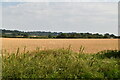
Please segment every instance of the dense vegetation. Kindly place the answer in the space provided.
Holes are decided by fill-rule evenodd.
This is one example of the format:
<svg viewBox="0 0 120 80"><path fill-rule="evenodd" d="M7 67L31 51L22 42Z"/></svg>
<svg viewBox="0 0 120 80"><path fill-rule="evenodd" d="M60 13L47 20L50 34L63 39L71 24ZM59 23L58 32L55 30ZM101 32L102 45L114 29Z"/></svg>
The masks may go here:
<svg viewBox="0 0 120 80"><path fill-rule="evenodd" d="M70 33L66 33L58 32L60 33L56 32L46 32L42 31L44 32L38 31L28 32L13 30L7 30L3 29L5 30L0 30L1 31L0 34L1 32L0 36L7 38L120 38L120 37L116 36L113 34L111 34L107 33L103 35L104 34L100 34L96 33L95 34L89 33L76 33L74 32Z"/></svg>
<svg viewBox="0 0 120 80"><path fill-rule="evenodd" d="M106 80L116 78L114 79L120 78L120 52L116 50L114 51L103 51L96 54L84 54L83 52L84 48L82 47L80 48L79 53L78 53L71 51L70 47L70 45L68 49L48 50L44 50L42 51L37 48L36 51L30 52L24 51L24 53L19 53L19 47L15 54L8 55L4 55L2 59L3 59L3 79L10 78L75 78L86 79L91 78L89 79L98 78L103 78ZM6 53L3 54L7 54L7 51Z"/></svg>

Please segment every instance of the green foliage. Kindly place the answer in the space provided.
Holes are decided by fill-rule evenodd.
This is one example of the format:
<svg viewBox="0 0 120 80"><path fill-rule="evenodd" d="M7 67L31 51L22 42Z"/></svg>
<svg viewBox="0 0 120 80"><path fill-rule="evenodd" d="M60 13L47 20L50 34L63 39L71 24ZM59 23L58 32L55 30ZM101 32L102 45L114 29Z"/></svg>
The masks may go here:
<svg viewBox="0 0 120 80"><path fill-rule="evenodd" d="M70 33L66 33L58 32L59 33L55 32L46 32L36 31L26 32L14 30L0 30L1 33L2 31L2 34L0 36L7 38L120 38L120 36L116 36L113 34L111 34L107 33L103 35L102 34L94 33L96 34L88 33L72 33L74 32Z"/></svg>
<svg viewBox="0 0 120 80"><path fill-rule="evenodd" d="M50 35L48 35L48 38L52 38L52 36Z"/></svg>
<svg viewBox="0 0 120 80"><path fill-rule="evenodd" d="M105 51L98 52L98 54L95 54L102 58L120 58L120 51L116 50L103 50Z"/></svg>
<svg viewBox="0 0 120 80"><path fill-rule="evenodd" d="M84 47L81 46L80 49L79 53L74 53L76 52L71 51L71 44L67 49L49 50L44 50L40 51L38 47L35 52L26 52L25 50L26 46L24 49L24 53L19 53L19 47L18 49L16 52L16 53L9 55L5 55L2 57L3 61L2 63L3 71L3 78L76 78L82 79L95 78L102 78L106 79L113 78L120 78L120 71L119 69L120 65L120 61L118 56L116 59L115 55L116 57L119 53L116 53L116 51L112 51L104 52L101 54L85 54L83 53ZM110 54L110 56L107 55ZM112 55L113 53L114 55ZM102 56L104 57L101 57ZM110 58L111 57L113 58Z"/></svg>
<svg viewBox="0 0 120 80"><path fill-rule="evenodd" d="M107 33L104 35L96 33L97 34L87 33L63 33L59 34L56 38L116 38L118 37L112 34L111 35Z"/></svg>

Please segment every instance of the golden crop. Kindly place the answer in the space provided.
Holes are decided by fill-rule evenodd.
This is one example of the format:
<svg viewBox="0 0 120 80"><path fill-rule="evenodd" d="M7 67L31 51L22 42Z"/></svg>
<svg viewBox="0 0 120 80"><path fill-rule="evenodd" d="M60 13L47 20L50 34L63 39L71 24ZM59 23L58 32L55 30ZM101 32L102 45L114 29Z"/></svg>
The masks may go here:
<svg viewBox="0 0 120 80"><path fill-rule="evenodd" d="M87 53L94 53L105 50L113 50L118 49L118 39L30 39L14 38L2 38L2 50L6 50L6 51L11 53L12 52L17 52L15 51L19 48L21 53L22 52L23 52L26 47L26 51L33 51L37 48L41 49L39 50L50 49L66 48L70 47L68 46L71 45L71 49L74 51L78 52L80 48L81 44L84 48L85 46L84 52Z"/></svg>

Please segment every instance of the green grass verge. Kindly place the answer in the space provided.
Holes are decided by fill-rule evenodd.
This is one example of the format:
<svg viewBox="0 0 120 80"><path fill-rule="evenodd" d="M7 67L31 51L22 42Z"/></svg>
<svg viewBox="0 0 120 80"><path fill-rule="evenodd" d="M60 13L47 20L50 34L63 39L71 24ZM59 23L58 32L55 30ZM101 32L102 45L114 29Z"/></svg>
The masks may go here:
<svg viewBox="0 0 120 80"><path fill-rule="evenodd" d="M85 54L82 52L78 53L74 52L69 49L59 49L57 50L47 50L31 52L19 54L19 50L16 54L7 55L2 57L2 67L3 69L2 74L4 79L7 78L78 78L82 79L93 78L102 78L106 79L113 78L120 78L120 52L118 51L104 51L97 54Z"/></svg>

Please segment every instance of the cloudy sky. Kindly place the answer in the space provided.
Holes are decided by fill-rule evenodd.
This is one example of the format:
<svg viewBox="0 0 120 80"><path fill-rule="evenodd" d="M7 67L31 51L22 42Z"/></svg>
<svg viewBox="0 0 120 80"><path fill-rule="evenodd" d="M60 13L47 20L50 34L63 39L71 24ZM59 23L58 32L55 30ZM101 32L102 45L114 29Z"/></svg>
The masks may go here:
<svg viewBox="0 0 120 80"><path fill-rule="evenodd" d="M4 2L6 3L2 3L2 28L5 29L14 29L26 31L35 31L33 30L40 31L44 31L67 32L89 32L96 33L96 32L100 33L104 33L108 32L111 33L118 34L118 4L115 2Z"/></svg>

